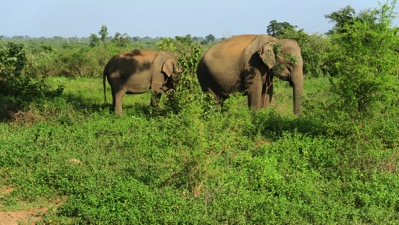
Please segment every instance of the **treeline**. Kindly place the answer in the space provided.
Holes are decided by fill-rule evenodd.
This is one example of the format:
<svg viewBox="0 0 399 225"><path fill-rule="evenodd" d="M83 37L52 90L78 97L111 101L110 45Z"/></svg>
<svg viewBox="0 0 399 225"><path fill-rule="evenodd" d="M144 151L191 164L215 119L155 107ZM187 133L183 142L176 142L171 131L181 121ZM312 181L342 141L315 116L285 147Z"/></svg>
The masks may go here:
<svg viewBox="0 0 399 225"><path fill-rule="evenodd" d="M114 35L109 35L107 26L103 25L97 34L92 34L88 37L61 37L57 36L50 38L42 37L38 38L34 38L27 36L18 36L10 37L0 36L0 43L4 56L7 43L12 43L23 46L22 51L26 52L26 58L28 68L41 75L50 76L59 75L75 77L95 77L100 75L104 63L113 55L117 53L136 48L141 49L159 49L158 44L165 40L172 41L176 45L198 44L204 51L214 44L226 38L217 38L212 34L202 37L192 37L189 33L185 36L165 37L131 37L125 33L116 32ZM307 77L318 77L328 75L336 75L337 71L334 67L336 60L336 55L333 53L342 47L333 41L340 35L348 34L352 32L348 26L353 26L356 21L364 23L367 22L367 26L372 29L380 24L380 17L384 12L380 9L373 9L362 11L358 13L351 7L347 7L332 13L325 16L331 22L336 25L332 29L325 34L316 33L310 34L297 26L286 22L271 21L265 30L267 34L280 38L289 38L297 40L301 47L304 60L304 72ZM180 49L166 49L172 51L176 50L181 52L181 46ZM28 70L27 73L33 73Z"/></svg>
<svg viewBox="0 0 399 225"><path fill-rule="evenodd" d="M54 42L63 43L90 43L92 34L88 37L80 37L76 36L68 37L57 36L49 37L31 37L27 35L16 35L11 37L3 35L0 35L0 39L16 42L21 41L29 41L32 43L56 43ZM107 40L118 39L121 37L126 38L132 42L144 42L148 44L156 42L166 37L155 37L145 36L143 37L139 36L135 36L131 37L125 33L123 34L116 32L114 36L107 36L106 38ZM196 36L192 37L193 40L202 44L206 44L207 43L225 39L226 38L216 38L212 33L204 37L200 37Z"/></svg>
<svg viewBox="0 0 399 225"><path fill-rule="evenodd" d="M28 69L22 71L27 75L38 74L36 75L51 76L60 75L74 77L97 77L101 75L106 62L115 54L133 49L159 49L163 42L169 42L170 48L165 50L181 52L190 45L195 44L202 46L204 49L222 39L217 39L211 34L205 37L193 37L189 34L185 36L177 36L173 38L165 37L159 37L155 38L147 37L142 38L138 37L131 38L125 34L117 32L113 37L108 35L107 28L104 24L99 32L99 36L93 34L87 38L64 38L60 37L46 38L35 38L25 37L3 38L0 42L3 57L5 61L9 58L14 58L14 54L22 54L26 57L24 60Z"/></svg>
<svg viewBox="0 0 399 225"><path fill-rule="evenodd" d="M4 42L12 42L26 45L27 49L32 45L47 45L62 46L78 44L85 45L90 45L92 48L100 42L100 38L97 34L92 34L88 37L80 37L76 36L72 37L63 37L59 36L49 37L31 37L27 35L20 35L9 37L4 35L0 35L0 39ZM102 40L115 43L120 46L126 46L135 44L139 44L143 46L150 47L154 47L157 43L163 39L169 37L151 37L147 36L143 37L139 36L130 37L127 33L123 33L117 32L112 36L108 35L108 29L106 25L103 25L99 33L101 36L101 32L105 31L106 33ZM212 34L202 37L195 36L193 37L189 34L183 37L188 37L198 44L205 45L217 42L226 38L217 38ZM175 36L175 37L179 38L181 36Z"/></svg>

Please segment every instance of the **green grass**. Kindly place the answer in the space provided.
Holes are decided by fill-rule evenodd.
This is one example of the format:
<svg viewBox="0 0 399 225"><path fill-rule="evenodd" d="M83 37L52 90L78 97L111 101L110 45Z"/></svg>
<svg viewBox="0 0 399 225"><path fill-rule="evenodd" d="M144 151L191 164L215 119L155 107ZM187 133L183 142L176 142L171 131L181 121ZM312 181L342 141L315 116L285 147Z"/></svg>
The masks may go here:
<svg viewBox="0 0 399 225"><path fill-rule="evenodd" d="M179 114L151 113L149 107L150 95L127 95L124 99L124 115L116 116L103 106L102 80L90 78L73 79L61 77L53 77L46 82L53 87L64 85L64 93L60 96L32 102L26 111L13 119L0 123L0 186L13 186L14 191L0 198L0 211L21 207L25 204L38 205L45 199L52 201L57 198L65 199L63 204L48 212L39 223L44 224L158 224L172 223L191 224L328 224L395 224L399 222L399 208L398 145L388 144L385 139L360 130L357 134L346 136L341 135L315 115L313 104L328 100L328 80L324 78L306 80L304 110L302 117L292 116L292 89L284 82L276 82L274 101L271 108L255 112L246 108L246 100L244 95L229 99L226 104L227 110L216 110L204 115L199 101L188 105L186 110ZM387 123L385 126L397 133L397 124ZM111 99L108 85L108 99Z"/></svg>

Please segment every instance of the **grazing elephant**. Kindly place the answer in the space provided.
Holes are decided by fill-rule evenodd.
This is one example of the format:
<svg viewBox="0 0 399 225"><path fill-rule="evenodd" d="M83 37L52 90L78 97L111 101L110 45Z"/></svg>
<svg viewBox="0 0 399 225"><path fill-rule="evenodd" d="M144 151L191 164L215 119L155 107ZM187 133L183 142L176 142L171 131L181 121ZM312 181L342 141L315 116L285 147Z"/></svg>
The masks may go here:
<svg viewBox="0 0 399 225"><path fill-rule="evenodd" d="M157 107L163 91L172 90L174 89L175 84L180 76L180 70L178 67L174 57L170 54L164 51L146 50L134 50L119 54L110 59L110 60L105 67L103 75L104 101L107 103L106 96L106 78L111 87L113 100L113 108L117 114L122 114L122 101L123 97L126 93L131 94L138 94L147 92L151 89L153 93L151 100L151 107Z"/></svg>
<svg viewBox="0 0 399 225"><path fill-rule="evenodd" d="M263 108L269 105L272 99L273 89L273 77L276 76L283 80L289 81L293 89L294 114L299 115L301 111L301 97L303 90L303 62L300 48L296 41L288 39L277 39L268 35L262 34L260 35L239 35L226 40L215 45L206 52L199 63L197 70L197 76L200 84L203 91L211 93L217 102L222 103L230 94L238 92L245 92L248 96L248 106L257 109Z"/></svg>

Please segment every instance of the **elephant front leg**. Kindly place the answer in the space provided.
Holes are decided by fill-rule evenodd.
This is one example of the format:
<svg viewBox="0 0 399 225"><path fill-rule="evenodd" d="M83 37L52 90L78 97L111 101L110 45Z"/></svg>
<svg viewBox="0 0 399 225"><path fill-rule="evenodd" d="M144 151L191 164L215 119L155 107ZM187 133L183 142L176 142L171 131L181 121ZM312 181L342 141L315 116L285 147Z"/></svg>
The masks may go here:
<svg viewBox="0 0 399 225"><path fill-rule="evenodd" d="M262 105L262 81L259 77L255 77L251 85L249 86L248 91L248 107L251 107L255 109L256 110L260 109Z"/></svg>
<svg viewBox="0 0 399 225"><path fill-rule="evenodd" d="M160 98L161 100L162 92L153 92L151 98L150 106L153 108L157 108L159 104Z"/></svg>
<svg viewBox="0 0 399 225"><path fill-rule="evenodd" d="M273 84L268 84L270 85L264 85L264 88L262 94L262 108L266 108L267 107L271 104L273 92Z"/></svg>

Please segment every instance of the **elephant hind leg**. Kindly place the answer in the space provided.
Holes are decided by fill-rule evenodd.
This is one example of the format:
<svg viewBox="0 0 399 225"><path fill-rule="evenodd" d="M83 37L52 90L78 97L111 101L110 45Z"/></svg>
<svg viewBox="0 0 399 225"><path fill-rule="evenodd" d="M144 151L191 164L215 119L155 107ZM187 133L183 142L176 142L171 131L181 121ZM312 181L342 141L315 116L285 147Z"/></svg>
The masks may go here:
<svg viewBox="0 0 399 225"><path fill-rule="evenodd" d="M217 104L221 105L222 107L225 101L228 97L229 96L222 96L214 91L213 89L209 88L207 88L206 92L210 93L213 97Z"/></svg>
<svg viewBox="0 0 399 225"><path fill-rule="evenodd" d="M122 100L124 96L127 93L123 90L121 89L114 92L113 93L113 109L114 109L116 114L121 114L123 113L122 106Z"/></svg>
<svg viewBox="0 0 399 225"><path fill-rule="evenodd" d="M224 102L227 98L227 96L223 96L216 91L217 90L221 90L221 86L220 88L216 83L210 76L209 72L204 75L198 76L198 78L201 88L204 93L208 93L212 95L216 103L220 105L223 105ZM198 68L201 69L205 69L203 68Z"/></svg>

